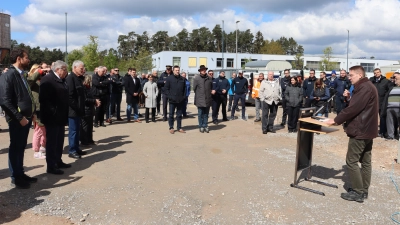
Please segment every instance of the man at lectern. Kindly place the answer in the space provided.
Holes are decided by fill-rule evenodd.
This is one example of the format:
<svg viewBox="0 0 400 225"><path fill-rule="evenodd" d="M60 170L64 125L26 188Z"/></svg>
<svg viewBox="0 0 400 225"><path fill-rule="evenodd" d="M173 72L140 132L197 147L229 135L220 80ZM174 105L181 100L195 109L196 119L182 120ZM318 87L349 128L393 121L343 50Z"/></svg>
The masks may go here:
<svg viewBox="0 0 400 225"><path fill-rule="evenodd" d="M378 123L378 94L372 83L365 77L365 72L363 66L352 66L349 71L349 79L354 86L353 93L350 100L350 94L348 90L344 90L343 96L349 100L349 106L341 111L336 118L327 120L325 123L338 125L345 124L345 131L349 138L348 149L346 159L351 186L346 193L342 193L341 197L346 200L352 201L363 202L368 196L368 189L370 185L371 177L371 155L373 139L377 137ZM361 164L361 169L358 165L359 161Z"/></svg>

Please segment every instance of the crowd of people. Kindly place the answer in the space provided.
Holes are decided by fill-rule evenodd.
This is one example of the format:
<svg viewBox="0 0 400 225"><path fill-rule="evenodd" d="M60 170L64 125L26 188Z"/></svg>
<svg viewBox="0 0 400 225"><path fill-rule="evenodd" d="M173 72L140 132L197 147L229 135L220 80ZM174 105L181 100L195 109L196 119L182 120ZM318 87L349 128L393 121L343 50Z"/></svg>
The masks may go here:
<svg viewBox="0 0 400 225"><path fill-rule="evenodd" d="M167 65L165 71L158 77L157 71L139 76L135 68L129 68L127 74L120 76L118 68L112 68L107 75L108 69L103 66L97 67L93 75L87 75L84 63L78 60L73 62L71 71L68 75L67 64L59 59L50 66L45 63L33 65L28 73L24 71L30 63L28 53L22 49L14 49L10 55L11 65L0 77L0 105L4 111L10 134L9 165L13 185L19 188L29 188L31 183L37 182L37 178L30 177L24 173L23 158L31 123L34 130L32 145L35 159L46 159L47 173L59 175L72 165L63 162L61 157L64 145L65 126L68 126L68 156L75 159L80 158L87 153L81 150L81 146L96 145L93 136L93 127L106 127L106 123L112 124L114 116L117 121L123 121L121 114L122 94L126 94L126 123L141 123L139 108L145 108L145 123L156 122L156 115L161 115L163 121L168 121L169 134L186 133L181 120L187 116L188 96L194 91L194 104L197 108L199 133L209 133L208 118L212 109L212 124L217 125L221 121L219 117L221 108L222 121L235 120L235 113L240 111L238 106L240 101L242 111L239 118L246 121L246 95L248 94L249 82L240 70L227 80L223 71L219 72L218 77L214 77L214 71L201 64L198 70L199 74L194 77L192 83L187 79L187 74L180 71L180 67ZM372 118L379 112L380 127L379 135L389 140L398 139L398 130L400 114L400 73L395 73L393 82L383 77L379 69L374 69L374 77L368 80L362 67L351 67L349 73L341 69L340 76L336 78L336 71L332 71L332 76L327 78L325 72L320 72L320 78L315 78L315 70L310 70L310 76L303 81L297 77L290 77L290 69L284 70L284 77L275 80L273 71L269 71L265 79L261 72L253 84L251 96L255 101L255 122L261 122L262 134L275 133L274 124L278 110L278 104L282 105L282 127L287 126L289 133L297 132L297 125L300 108L314 106L319 108L318 115L327 117L332 108L337 112L337 118L327 121L332 124L347 124L346 131L351 141L362 152L372 150L372 140L378 132L374 125L374 120L378 125L378 118ZM341 197L360 202L369 187L360 188L357 180L349 194ZM351 159L347 159L349 168L352 168L354 177L359 176L354 162L360 161L367 168L370 159L362 160L355 152ZM354 125L355 118L361 118L356 122L357 126L373 124L366 128L369 133L363 136L366 131L353 132L360 129ZM371 142L357 142L360 138L371 140ZM364 89L370 86L374 87L373 91ZM353 113L358 108L365 111ZM368 122L361 121L366 115Z"/></svg>

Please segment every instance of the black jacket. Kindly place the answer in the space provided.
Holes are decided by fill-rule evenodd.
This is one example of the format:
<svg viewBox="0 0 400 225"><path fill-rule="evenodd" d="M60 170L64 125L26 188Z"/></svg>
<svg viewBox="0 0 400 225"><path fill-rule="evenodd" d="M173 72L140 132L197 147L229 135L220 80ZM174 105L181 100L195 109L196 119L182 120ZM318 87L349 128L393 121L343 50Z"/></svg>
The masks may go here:
<svg viewBox="0 0 400 225"><path fill-rule="evenodd" d="M306 97L310 98L311 92L312 92L314 88L314 84L316 80L316 77L310 77L306 79L305 79L303 83L303 96Z"/></svg>
<svg viewBox="0 0 400 225"><path fill-rule="evenodd" d="M112 82L110 86L110 93L113 94L122 94L122 93L124 86L124 80L118 73L117 75L113 75L111 76Z"/></svg>
<svg viewBox="0 0 400 225"><path fill-rule="evenodd" d="M42 78L40 88L39 99L41 110L41 122L47 126L64 126L68 123L69 97L68 86L66 83L65 79L59 79L52 70L47 75Z"/></svg>
<svg viewBox="0 0 400 225"><path fill-rule="evenodd" d="M164 72L163 72L157 82L157 85L162 94L165 94L165 82L168 76L169 77L171 75L173 75L172 71L169 75L166 71Z"/></svg>
<svg viewBox="0 0 400 225"><path fill-rule="evenodd" d="M186 80L181 76L170 75L166 80L165 87L164 85L165 90L164 94L166 94L168 98L170 103L180 103L185 99L186 95Z"/></svg>
<svg viewBox="0 0 400 225"><path fill-rule="evenodd" d="M106 96L109 92L109 88L110 80L104 75L100 77L97 73L96 73L92 75L92 83L93 95L97 98L102 98Z"/></svg>
<svg viewBox="0 0 400 225"><path fill-rule="evenodd" d="M224 77L219 76L218 78L213 79L212 84L212 90L215 90L216 92L216 94L223 95L227 96L225 95L227 95L230 88L230 85L228 80ZM222 92L223 89L227 90L226 91L226 93L224 94Z"/></svg>
<svg viewBox="0 0 400 225"><path fill-rule="evenodd" d="M35 106L34 101L31 94L29 94L28 90L23 81L19 72L14 66L10 66L9 70L5 73L0 76L0 104L5 113L7 121L14 120L21 121L23 117L30 118L35 111ZM28 85L28 82L25 83Z"/></svg>
<svg viewBox="0 0 400 225"><path fill-rule="evenodd" d="M282 96L283 100L285 97L285 93L286 87L290 85L290 81L291 77L290 76L288 77L284 76L286 77L281 78L280 85L281 83Z"/></svg>
<svg viewBox="0 0 400 225"><path fill-rule="evenodd" d="M85 115L85 92L83 82L84 76L78 76L72 72L67 76L66 80L65 78L68 87L69 95L69 111L68 116L71 117L81 117Z"/></svg>
<svg viewBox="0 0 400 225"><path fill-rule="evenodd" d="M88 87L84 86L85 96L85 115L86 117L90 117L95 115L95 104L96 100L93 95L92 92L91 87Z"/></svg>
<svg viewBox="0 0 400 225"><path fill-rule="evenodd" d="M386 94L393 85L393 83L391 82L385 77L381 75L381 76L378 80L374 77L371 77L370 80L376 88L378 92L379 100L379 109L381 109L383 104L384 100Z"/></svg>
<svg viewBox="0 0 400 225"><path fill-rule="evenodd" d="M232 90L232 93L237 94L244 94L248 92L248 80L246 78L242 77L236 77L232 82L231 86Z"/></svg>
<svg viewBox="0 0 400 225"><path fill-rule="evenodd" d="M124 81L126 97L126 102L129 104L138 104L139 102L139 95L135 96L133 96L134 93L138 93L138 94L142 91L140 82L139 78L133 78L133 77L129 75L124 77ZM135 79L135 82L132 80Z"/></svg>

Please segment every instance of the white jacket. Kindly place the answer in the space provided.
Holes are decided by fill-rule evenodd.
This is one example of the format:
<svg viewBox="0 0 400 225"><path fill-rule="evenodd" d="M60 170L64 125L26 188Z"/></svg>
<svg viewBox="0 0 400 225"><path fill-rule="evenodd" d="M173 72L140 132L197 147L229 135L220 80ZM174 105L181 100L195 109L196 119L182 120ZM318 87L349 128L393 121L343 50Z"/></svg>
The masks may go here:
<svg viewBox="0 0 400 225"><path fill-rule="evenodd" d="M281 86L279 82L279 80L270 81L266 80L263 80L261 84L259 92L259 96L260 100L270 105L271 105L274 101L276 105L282 98Z"/></svg>

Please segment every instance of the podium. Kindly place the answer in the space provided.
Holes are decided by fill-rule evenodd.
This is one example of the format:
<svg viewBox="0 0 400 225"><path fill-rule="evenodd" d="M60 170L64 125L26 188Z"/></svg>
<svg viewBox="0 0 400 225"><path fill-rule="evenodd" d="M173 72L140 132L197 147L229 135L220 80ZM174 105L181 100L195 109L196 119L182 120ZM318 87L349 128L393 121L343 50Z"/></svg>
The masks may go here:
<svg viewBox="0 0 400 225"><path fill-rule="evenodd" d="M300 110L300 117L298 123L297 141L297 145L295 167L294 182L289 186L300 189L325 196L323 192L318 191L305 187L299 185L298 173L307 170L307 174L304 180L307 181L327 186L335 188L339 187L336 185L330 184L320 181L311 179L312 177L312 158L313 148L314 134L328 134L339 130L338 129L328 128L331 126L323 122L324 118L314 117L311 111L315 111L315 108L305 108Z"/></svg>

